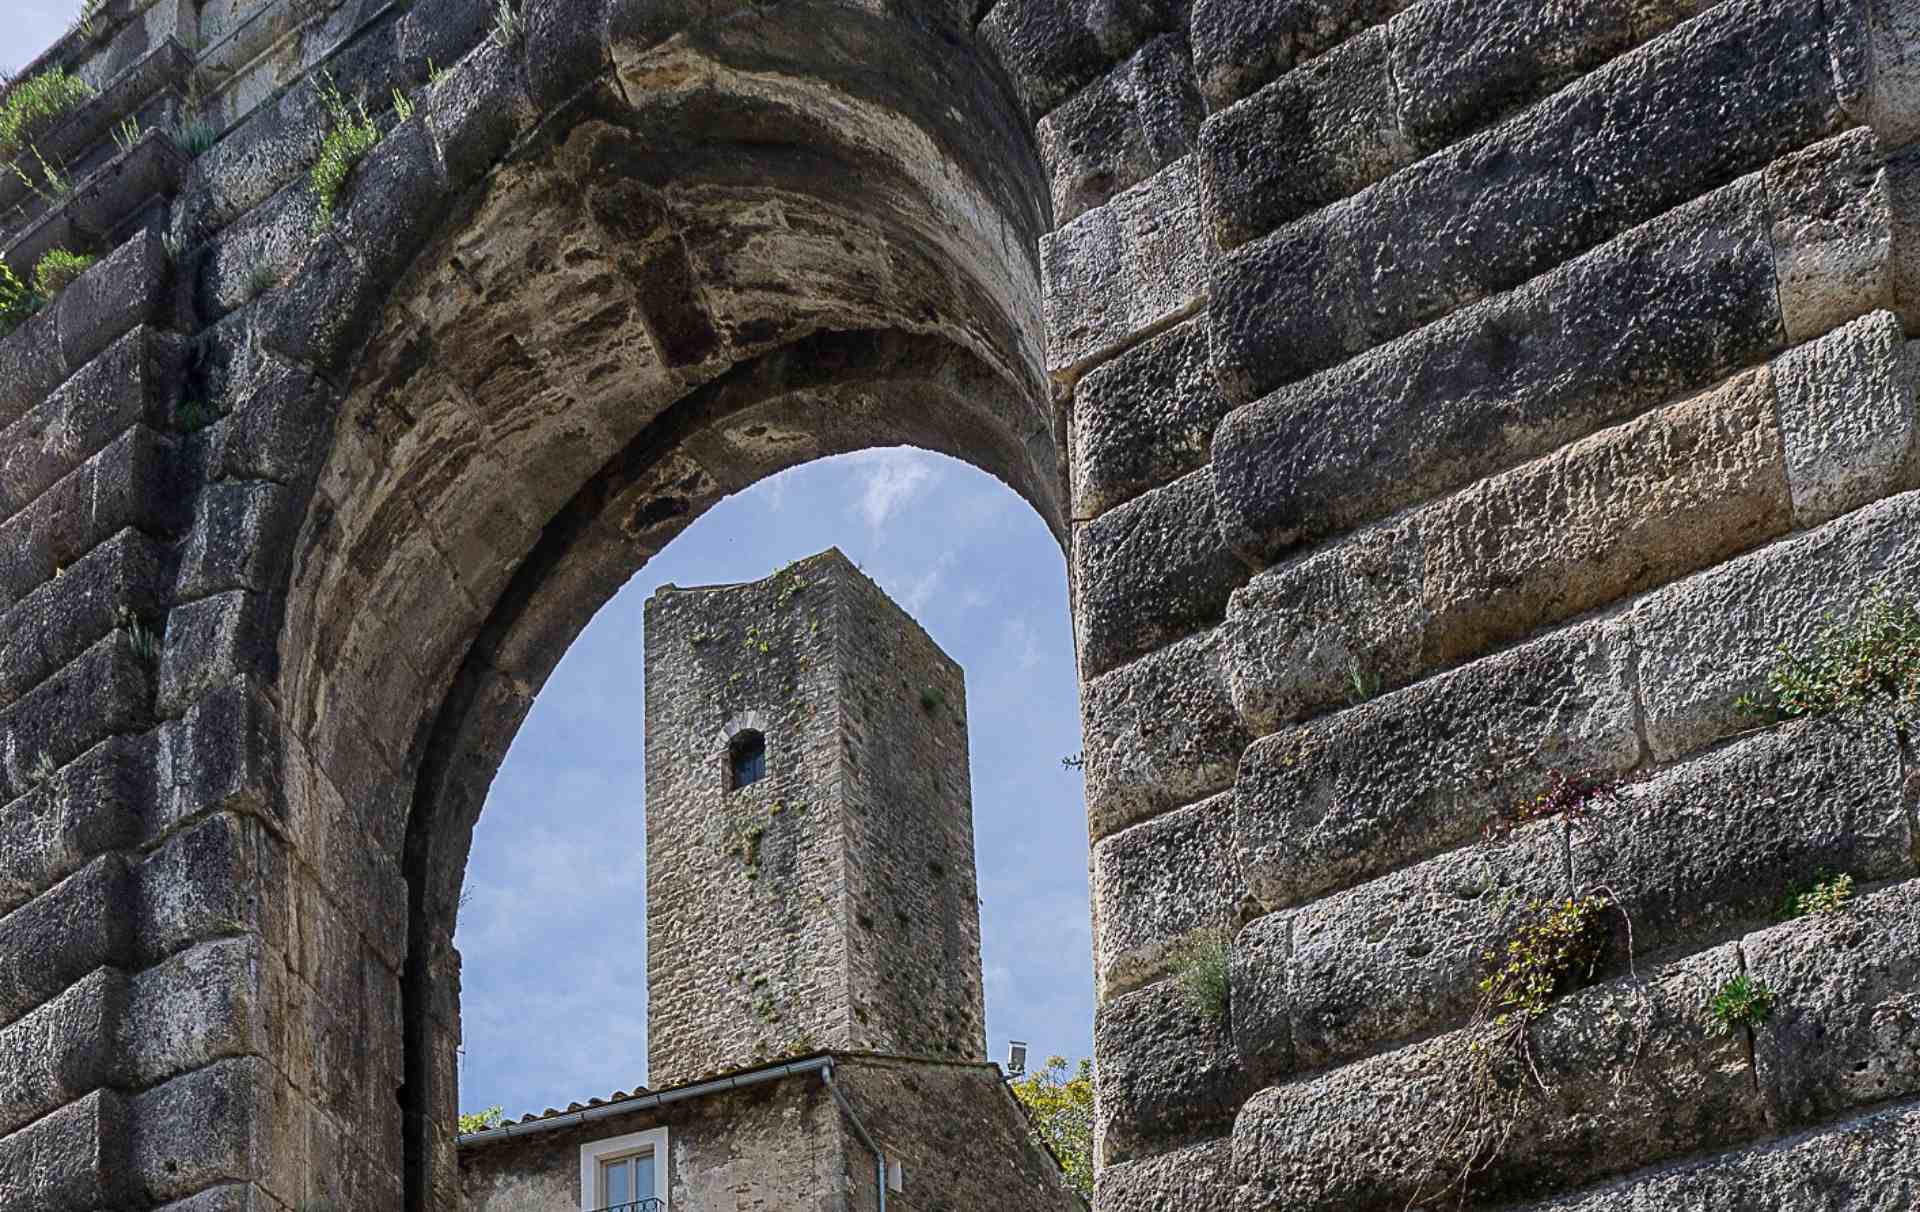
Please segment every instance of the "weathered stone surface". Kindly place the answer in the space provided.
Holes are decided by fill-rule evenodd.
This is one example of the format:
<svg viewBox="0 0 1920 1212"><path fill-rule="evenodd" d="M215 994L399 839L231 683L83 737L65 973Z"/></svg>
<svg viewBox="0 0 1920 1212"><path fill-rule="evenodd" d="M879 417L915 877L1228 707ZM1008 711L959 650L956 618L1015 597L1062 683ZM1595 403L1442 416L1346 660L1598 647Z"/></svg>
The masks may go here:
<svg viewBox="0 0 1920 1212"><path fill-rule="evenodd" d="M1772 235L1778 264L1782 313L1790 341L1808 341L1874 309L1894 305L1894 230L1885 156L1871 131L1856 130L1805 152L1783 158L1764 171L1773 218Z"/></svg>
<svg viewBox="0 0 1920 1212"><path fill-rule="evenodd" d="M119 856L107 854L0 920L0 953L12 956L10 964L0 967L0 1023L14 1021L30 1009L58 995L98 967L125 967L131 935L132 901L126 865Z"/></svg>
<svg viewBox="0 0 1920 1212"><path fill-rule="evenodd" d="M1261 90L1256 95L1210 118L1202 129L1196 169L1205 196L1208 221L1219 247L1229 250L1380 180L1413 157L1400 135L1387 29L1376 26Z"/></svg>
<svg viewBox="0 0 1920 1212"><path fill-rule="evenodd" d="M1207 294L1206 260L1192 159L1188 156L1049 235L1041 243L1049 370L1070 379L1121 349L1139 335L1190 313Z"/></svg>
<svg viewBox="0 0 1920 1212"><path fill-rule="evenodd" d="M26 411L42 402L70 373L58 341L57 310L43 310L0 339L0 424L10 424Z"/></svg>
<svg viewBox="0 0 1920 1212"><path fill-rule="evenodd" d="M303 1144L307 1125L298 1105L283 1093L276 1099L276 1084L285 1087L262 1058L226 1060L192 1072L138 1094L130 1100L129 1111L139 1130L132 1135L131 1164L147 1199L159 1203L193 1194L238 1174L272 1175L283 1166L292 1172L302 1159L290 1151ZM272 1185L284 1194L291 1189L283 1182Z"/></svg>
<svg viewBox="0 0 1920 1212"><path fill-rule="evenodd" d="M1096 1175L1095 1198L1100 1206L1152 1212L1181 1212L1218 1203L1231 1188L1231 1139L1223 1138L1134 1161L1104 1166Z"/></svg>
<svg viewBox="0 0 1920 1212"><path fill-rule="evenodd" d="M133 843L138 834L150 780L145 744L130 738L113 736L60 770L50 781L0 808L0 913L15 909L105 852Z"/></svg>
<svg viewBox="0 0 1920 1212"><path fill-rule="evenodd" d="M1217 365L1227 394L1241 404L1529 279L1840 128L1845 119L1834 94L1818 0L1731 0L1507 122L1396 175L1363 196L1221 259L1211 303ZM1807 242L1823 243L1834 222L1802 218L1803 195L1772 198ZM1715 299L1721 284L1696 272L1679 292L1689 304ZM1421 215L1421 238L1406 239L1408 215ZM1835 217L1854 226L1850 199ZM1377 292L1369 284L1391 280L1396 288ZM1649 162L1667 166L1659 174L1640 171ZM1274 224L1244 223L1251 234ZM1831 256L1810 247L1810 259Z"/></svg>
<svg viewBox="0 0 1920 1212"><path fill-rule="evenodd" d="M1233 710L1221 648L1221 631L1215 630L1183 640L1089 682L1084 690L1085 790L1091 836L1096 842L1134 823L1232 785L1240 756L1252 739Z"/></svg>
<svg viewBox="0 0 1920 1212"><path fill-rule="evenodd" d="M1102 903L1116 907L1099 924L1096 946L1097 995L1107 999L1165 973L1173 951L1196 931L1232 929L1246 911L1250 899L1233 859L1233 797L1224 793L1115 834L1095 846L1091 880Z"/></svg>
<svg viewBox="0 0 1920 1212"><path fill-rule="evenodd" d="M242 936L205 943L180 953L130 979L126 988L126 1011L111 1042L125 1079L143 1088L227 1057L264 1054L269 1042L264 991L267 961L258 938Z"/></svg>
<svg viewBox="0 0 1920 1212"><path fill-rule="evenodd" d="M1745 1142L1767 1130L1761 1102L1741 1043L1713 1038L1700 1009L1738 966L1731 945L1677 962L1637 980L1618 981L1565 997L1529 1028L1526 1059L1498 1050L1492 1062L1498 1085L1492 1101L1512 1109L1498 1118L1472 1116L1471 1032L1455 1032L1255 1096L1239 1115L1233 1132L1237 1208L1340 1209L1344 1212L1399 1209L1445 1190L1472 1161L1472 1198L1489 1202L1521 1198L1705 1148Z"/></svg>
<svg viewBox="0 0 1920 1212"><path fill-rule="evenodd" d="M1106 1001L1096 1012L1095 1047L1100 1060L1100 1096L1096 1109L1096 1149L1103 1167L1155 1152L1225 1127L1250 1089L1249 1074L1236 1055L1227 1018L1205 1007L1176 978Z"/></svg>
<svg viewBox="0 0 1920 1212"><path fill-rule="evenodd" d="M1225 546L1214 518L1210 477L1202 469L1076 527L1073 547L1076 594L1074 604L1083 676L1098 676L1214 622L1222 616L1232 593L1252 575L1238 557Z"/></svg>
<svg viewBox="0 0 1920 1212"><path fill-rule="evenodd" d="M151 718L151 668L133 650L125 634L116 630L94 643L75 661L0 712L0 802L6 802L51 780L57 770L108 736L136 731Z"/></svg>
<svg viewBox="0 0 1920 1212"><path fill-rule="evenodd" d="M1630 636L1618 624L1590 623L1553 634L1332 716L1267 737L1247 751L1235 789L1237 855L1251 888L1270 909L1292 905L1471 841L1492 818L1505 815L1546 788L1553 771L1627 771L1639 762Z"/></svg>
<svg viewBox="0 0 1920 1212"><path fill-rule="evenodd" d="M0 1140L0 1187L25 1207L50 1209L120 1207L137 1198L137 1186L128 1171L129 1114L124 1098L116 1092L100 1089Z"/></svg>
<svg viewBox="0 0 1920 1212"><path fill-rule="evenodd" d="M1215 433L1212 468L1222 525L1232 545L1250 555L1269 557L1295 543L1341 531L1552 449L1679 393L1700 387L1783 347L1761 184L1750 178L1647 225L1514 292L1461 312L1342 366L1230 414ZM1234 323L1214 307L1214 360L1230 397L1254 385L1238 369Z"/></svg>
<svg viewBox="0 0 1920 1212"><path fill-rule="evenodd" d="M1787 726L1743 740L1622 790L1617 800L1600 804L1571 830L1571 869L1576 892L1607 888L1630 920L1634 948L1641 953L1659 951L1769 920L1794 888L1806 886L1824 870L1852 873L1860 881L1875 881L1911 872L1915 850L1902 794L1900 755L1890 737L1814 722ZM1783 796L1791 796L1793 812L1782 812Z"/></svg>
<svg viewBox="0 0 1920 1212"><path fill-rule="evenodd" d="M1051 174L1055 224L1065 224L1191 152L1198 136L1203 106L1194 84L1186 39L1172 33L1152 40L1122 64L1082 90L1040 121L1037 130L1038 147Z"/></svg>
<svg viewBox="0 0 1920 1212"><path fill-rule="evenodd" d="M1311 1070L1368 1054L1382 1044L1466 1023L1478 1005L1478 983L1489 968L1487 960L1517 928L1539 919L1535 906L1569 897L1563 825L1547 821L1496 842L1469 846L1318 901L1293 914L1285 1001L1277 1010L1289 1016L1296 1065ZM1236 1013L1246 1004L1236 989Z"/></svg>
<svg viewBox="0 0 1920 1212"><path fill-rule="evenodd" d="M1294 973L1291 963L1294 914L1273 913L1250 922L1232 938L1229 960L1233 1042L1242 1064L1247 1067L1250 1089L1292 1074L1297 1066L1293 1035L1291 988Z"/></svg>
<svg viewBox="0 0 1920 1212"><path fill-rule="evenodd" d="M145 228L105 257L58 296L57 305L61 353L67 366L78 368L137 326L169 319L171 263L157 229Z"/></svg>
<svg viewBox="0 0 1920 1212"><path fill-rule="evenodd" d="M1920 1092L1920 882L1910 878L1905 882L1848 903L1839 913L1815 915L1747 937L1741 944L1748 973L1776 995L1772 1016L1752 1031L1757 1079L1783 1125L1815 1124L1845 1110Z"/></svg>
<svg viewBox="0 0 1920 1212"><path fill-rule="evenodd" d="M1256 91L1262 84L1325 52L1405 7L1409 0L1195 0L1192 17L1195 64L1201 90L1212 109L1221 109Z"/></svg>
<svg viewBox="0 0 1920 1212"><path fill-rule="evenodd" d="M137 621L158 637L164 553L156 542L135 530L125 529L92 550L57 577L33 591L0 618L0 707L10 703L35 688L109 632Z"/></svg>
<svg viewBox="0 0 1920 1212"><path fill-rule="evenodd" d="M1119 3L1098 3L1093 0L1000 0L978 25L978 36L995 51L1011 78L1029 119L1039 118L1155 34L1175 27L1178 6L1166 0L1123 0Z"/></svg>
<svg viewBox="0 0 1920 1212"><path fill-rule="evenodd" d="M1624 1181L1604 1189L1535 1206L1530 1212L1644 1212L1672 1208L1726 1210L1763 1207L1781 1212L1905 1212L1914 1197L1920 1171L1920 1112L1909 1107L1892 1109L1805 1134Z"/></svg>
<svg viewBox="0 0 1920 1212"><path fill-rule="evenodd" d="M1422 539L1423 666L1441 668L1550 624L1729 558L1787 531L1793 522L1783 444L1775 413L1774 374L1764 368L1738 376L1720 388L1578 441L1547 457L1464 490L1419 512L1417 526Z"/></svg>
<svg viewBox="0 0 1920 1212"><path fill-rule="evenodd" d="M1895 594L1912 596L1920 586L1920 494L1909 493L1863 509L1812 531L1654 592L1636 603L1630 615L1638 655L1638 680L1647 740L1656 761L1667 762L1752 726L1754 720L1735 706L1740 695L1760 690L1782 644L1804 652L1829 611L1846 617L1873 584L1882 583Z"/></svg>
<svg viewBox="0 0 1920 1212"><path fill-rule="evenodd" d="M124 976L104 967L94 971L56 998L0 1031L0 1134L9 1133L110 1083L122 1061L114 1046L125 1006Z"/></svg>
<svg viewBox="0 0 1920 1212"><path fill-rule="evenodd" d="M1205 319L1198 317L1132 349L1087 374L1074 390L1074 457L1072 461L1074 517L1086 520L1206 463L1214 426L1230 408L1217 389L1209 361Z"/></svg>
<svg viewBox="0 0 1920 1212"><path fill-rule="evenodd" d="M1896 316L1878 310L1823 338L1788 351L1774 363L1774 379L1797 527L1811 527L1906 488L1918 487L1907 464L1920 428L1916 423L1916 400L1920 398L1920 374Z"/></svg>

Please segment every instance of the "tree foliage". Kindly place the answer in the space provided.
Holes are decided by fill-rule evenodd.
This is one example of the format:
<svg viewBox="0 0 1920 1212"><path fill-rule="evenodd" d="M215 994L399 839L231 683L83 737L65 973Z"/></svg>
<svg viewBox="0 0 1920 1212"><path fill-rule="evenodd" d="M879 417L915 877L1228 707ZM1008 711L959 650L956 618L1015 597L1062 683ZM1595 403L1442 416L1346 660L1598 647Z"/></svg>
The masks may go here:
<svg viewBox="0 0 1920 1212"><path fill-rule="evenodd" d="M503 1109L499 1104L478 1112L461 1113L458 1122L458 1132L463 1135L500 1126L503 1120Z"/></svg>
<svg viewBox="0 0 1920 1212"><path fill-rule="evenodd" d="M1069 1184L1090 1201L1093 1193L1094 1082L1091 1059L1082 1059L1072 1068L1064 1057L1049 1056L1044 1067L1010 1083L1010 1089L1025 1110L1035 1135L1052 1150L1063 1166Z"/></svg>

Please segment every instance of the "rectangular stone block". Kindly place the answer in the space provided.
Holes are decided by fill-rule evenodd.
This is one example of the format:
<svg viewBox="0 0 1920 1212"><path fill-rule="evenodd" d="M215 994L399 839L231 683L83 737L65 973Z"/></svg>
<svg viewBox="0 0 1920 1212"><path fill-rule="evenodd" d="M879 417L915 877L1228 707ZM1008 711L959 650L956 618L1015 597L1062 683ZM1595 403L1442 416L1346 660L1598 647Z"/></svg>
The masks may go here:
<svg viewBox="0 0 1920 1212"><path fill-rule="evenodd" d="M151 753L143 738L110 737L62 769L48 782L0 808L0 914L18 907L105 852L131 845L137 837L150 793Z"/></svg>
<svg viewBox="0 0 1920 1212"><path fill-rule="evenodd" d="M1908 462L1918 433L1915 399L1920 399L1920 368L1916 368L1914 347L1905 341L1899 318L1889 311L1875 311L1828 335L1788 351L1774 362L1774 378L1797 528L1812 527L1904 489L1920 487Z"/></svg>
<svg viewBox="0 0 1920 1212"><path fill-rule="evenodd" d="M1467 1023L1481 999L1477 984L1492 968L1488 960L1518 928L1539 920L1538 904L1560 902L1572 894L1566 874L1564 825L1546 821L1496 842L1471 845L1305 906L1293 915L1285 1006L1296 1065L1311 1070L1369 1054L1383 1044ZM1236 993L1236 1013L1246 1004Z"/></svg>
<svg viewBox="0 0 1920 1212"><path fill-rule="evenodd" d="M260 1179L273 1191L290 1194L296 1187L291 1181L273 1182L279 1173L300 1173L307 1121L296 1101L262 1058L228 1059L186 1074L134 1096L128 1106L136 1126L130 1161L145 1197L156 1204L181 1198L212 1186L238 1179Z"/></svg>
<svg viewBox="0 0 1920 1212"><path fill-rule="evenodd" d="M1076 630L1081 649L1082 677L1095 677L1220 620L1231 595L1252 573L1224 543L1216 521L1210 479L1203 469L1075 527L1073 542Z"/></svg>
<svg viewBox="0 0 1920 1212"><path fill-rule="evenodd" d="M0 712L0 804L50 782L59 769L108 736L141 730L151 718L151 669L133 650L124 634L116 630L93 644L78 659Z"/></svg>
<svg viewBox="0 0 1920 1212"><path fill-rule="evenodd" d="M0 425L9 425L30 409L37 406L68 377L69 367L60 350L57 310L43 310L0 339Z"/></svg>
<svg viewBox="0 0 1920 1212"><path fill-rule="evenodd" d="M1760 1085L1782 1125L1801 1126L1820 1122L1838 1113L1920 1092L1920 913L1920 881L1909 880L1848 903L1839 913L1811 916L1746 937L1741 944L1749 974L1775 995L1772 1016L1753 1029L1754 1059Z"/></svg>
<svg viewBox="0 0 1920 1212"><path fill-rule="evenodd" d="M199 494L193 526L181 553L175 593L188 601L235 589L268 592L279 585L290 562L306 504L297 492L281 484L259 481L225 481L206 485Z"/></svg>
<svg viewBox="0 0 1920 1212"><path fill-rule="evenodd" d="M1193 151L1204 109L1194 83L1186 40L1178 34L1167 34L1150 40L1130 58L1080 91L1039 122L1036 132L1041 157L1051 176L1055 225L1065 224Z"/></svg>
<svg viewBox="0 0 1920 1212"><path fill-rule="evenodd" d="M297 828L299 823L287 818L287 805L275 777L279 768L274 741L280 730L277 711L245 683L231 683L197 700L186 712L156 728L155 775L158 802L146 823L146 839L159 840L178 823L206 812L221 810L262 815L279 822L280 828Z"/></svg>
<svg viewBox="0 0 1920 1212"><path fill-rule="evenodd" d="M1653 592L1634 604L1630 617L1638 654L1638 678L1647 740L1655 761L1667 762L1752 726L1756 720L1734 706L1741 695L1762 690L1782 645L1806 652L1828 612L1847 618L1872 585L1880 583L1896 596L1911 597L1920 592L1920 494L1908 493L1868 507L1819 528Z"/></svg>
<svg viewBox="0 0 1920 1212"><path fill-rule="evenodd" d="M136 901L135 950L142 964L155 964L200 942L240 934L255 936L283 952L292 952L296 939L293 877L286 845L254 818L221 812L182 830L154 849L135 868Z"/></svg>
<svg viewBox="0 0 1920 1212"><path fill-rule="evenodd" d="M1122 0L1118 4L1091 0L1004 0L994 5L977 27L977 34L1006 69L1029 120L1039 118L1155 34L1173 29L1178 19L1178 7L1167 0Z"/></svg>
<svg viewBox="0 0 1920 1212"><path fill-rule="evenodd" d="M1385 180L1367 194L1221 259L1210 306L1216 330L1215 359L1229 397L1243 403L1535 277L1673 208L1723 186L1849 124L1833 88L1820 0L1730 0L1506 122ZM1250 238L1279 224L1252 212L1234 230ZM1408 239L1408 216L1418 216L1427 234ZM1212 144L1215 118L1202 133L1203 151Z"/></svg>
<svg viewBox="0 0 1920 1212"><path fill-rule="evenodd" d="M138 1207L138 1185L130 1180L128 1168L131 1140L128 1111L124 1097L114 1091L100 1090L0 1139L0 1189L22 1209L81 1209Z"/></svg>
<svg viewBox="0 0 1920 1212"><path fill-rule="evenodd" d="M1399 129L1389 30L1383 26L1369 29L1209 119L1201 130L1196 166L1210 231L1220 249L1230 250L1381 180L1414 158Z"/></svg>
<svg viewBox="0 0 1920 1212"><path fill-rule="evenodd" d="M1292 983L1294 972L1291 962L1295 913L1272 913L1250 922L1233 936L1230 957L1230 980L1232 1031L1235 1049L1248 1071L1250 1087L1261 1087L1294 1073L1298 1067L1293 1038Z"/></svg>
<svg viewBox="0 0 1920 1212"><path fill-rule="evenodd" d="M1094 848L1092 870L1093 897L1103 908L1096 940L1097 993L1104 999L1139 986L1165 972L1171 951L1196 931L1231 929L1244 915L1250 899L1233 860L1233 804L1231 794L1222 794L1112 835Z"/></svg>
<svg viewBox="0 0 1920 1212"><path fill-rule="evenodd" d="M1085 791L1091 837L1096 842L1128 826L1231 786L1240 757L1252 739L1233 710L1221 651L1219 630L1187 638L1087 683L1084 693Z"/></svg>
<svg viewBox="0 0 1920 1212"><path fill-rule="evenodd" d="M1231 1139L1225 1137L1136 1161L1106 1166L1096 1173L1095 1196L1099 1206L1128 1209L1132 1212L1180 1212L1217 1205L1231 1188Z"/></svg>
<svg viewBox="0 0 1920 1212"><path fill-rule="evenodd" d="M60 346L67 365L78 369L127 333L142 325L165 323L169 318L171 262L158 229L144 225L138 233L102 258L92 269L60 294L57 301Z"/></svg>
<svg viewBox="0 0 1920 1212"><path fill-rule="evenodd" d="M1229 407L1217 388L1209 360L1206 320L1199 317L1137 346L1087 374L1075 389L1073 420L1074 456L1072 462L1074 517L1086 520L1206 464L1214 427Z"/></svg>
<svg viewBox="0 0 1920 1212"><path fill-rule="evenodd" d="M138 620L158 638L165 571L164 553L157 543L134 529L125 529L114 535L55 578L36 588L0 618L0 707L7 706L42 683L110 632Z"/></svg>
<svg viewBox="0 0 1920 1212"><path fill-rule="evenodd" d="M122 974L105 968L94 971L56 998L0 1031L0 1134L9 1133L112 1082L124 1069L113 1044L125 1008L125 982Z"/></svg>
<svg viewBox="0 0 1920 1212"><path fill-rule="evenodd" d="M1815 721L1788 725L1717 750L1620 791L1620 799L1589 814L1571 832L1572 869L1576 890L1610 889L1630 919L1634 949L1643 954L1706 938L1725 938L1730 930L1769 921L1794 887L1811 882L1821 870L1852 873L1860 881L1876 881L1912 871L1915 850L1902 793L1901 756L1890 737Z"/></svg>
<svg viewBox="0 0 1920 1212"><path fill-rule="evenodd" d="M1773 214L1772 238L1775 246L1783 317L1790 342L1808 341L1872 310L1895 306L1896 238L1887 157L1872 130L1856 129L1815 147L1782 158L1763 171Z"/></svg>
<svg viewBox="0 0 1920 1212"><path fill-rule="evenodd" d="M114 1050L127 1079L141 1089L232 1056L273 1056L266 954L259 939L244 935L198 944L131 978L126 985L127 1010L113 1038Z"/></svg>
<svg viewBox="0 0 1920 1212"><path fill-rule="evenodd" d="M1623 773L1640 763L1630 637L1620 625L1595 621L1546 636L1343 712L1265 738L1247 751L1234 791L1237 858L1254 894L1270 909L1293 905L1471 841L1495 816L1506 816L1548 787L1552 773L1597 770Z"/></svg>
<svg viewBox="0 0 1920 1212"><path fill-rule="evenodd" d="M133 905L126 865L118 855L105 855L0 920L0 953L13 958L0 969L0 1023L9 1023L61 993L99 967L125 967L129 955Z"/></svg>
<svg viewBox="0 0 1920 1212"><path fill-rule="evenodd" d="M175 607L168 616L166 639L157 674L156 707L161 714L176 717L201 697L223 685L239 680L269 681L278 669L277 634L278 612L271 596L242 589L228 591Z"/></svg>
<svg viewBox="0 0 1920 1212"><path fill-rule="evenodd" d="M1785 455L1775 412L1774 375L1765 367L1736 377L1721 387L1573 443L1549 456L1472 486L1421 511L1417 525L1425 544L1421 587L1426 617L1421 656L1423 667L1444 667L1531 632L1732 557L1787 531L1793 523Z"/></svg>
<svg viewBox="0 0 1920 1212"><path fill-rule="evenodd" d="M1406 7L1410 0L1195 0L1191 20L1196 70L1201 90L1211 109L1220 110L1253 93L1264 84L1326 52Z"/></svg>
<svg viewBox="0 0 1920 1212"><path fill-rule="evenodd" d="M1096 1109L1096 1150L1100 1166L1115 1164L1222 1132L1251 1089L1248 1072L1236 1056L1226 1017L1214 1017L1176 980L1168 980L1105 1002L1096 1012L1094 1041L1100 1093Z"/></svg>
<svg viewBox="0 0 1920 1212"><path fill-rule="evenodd" d="M1699 389L1783 347L1763 187L1750 177L1659 219L1515 291L1473 307L1229 415L1215 432L1212 469L1222 524L1230 543L1250 556L1268 559L1296 544L1348 529L1540 455L1687 391ZM1234 340L1216 294L1213 357L1230 396L1236 393ZM1284 302L1267 298L1257 305L1264 315L1284 311Z"/></svg>
<svg viewBox="0 0 1920 1212"><path fill-rule="evenodd" d="M1909 1106L1886 1110L1809 1133L1626 1180L1619 1184L1535 1206L1529 1212L1650 1212L1654 1209L1767 1209L1771 1212L1829 1212L1840 1207L1852 1212L1909 1212L1920 1173L1920 1110Z"/></svg>
<svg viewBox="0 0 1920 1212"><path fill-rule="evenodd" d="M1070 381L1139 337L1194 312L1208 292L1205 238L1191 156L1175 163L1041 239L1041 255L1049 371Z"/></svg>
<svg viewBox="0 0 1920 1212"><path fill-rule="evenodd" d="M1475 1035L1462 1030L1362 1061L1306 1081L1263 1091L1248 1102L1234 1124L1236 1208L1386 1212L1445 1198L1468 1166L1468 1198L1476 1205L1522 1199L1700 1150L1750 1141L1769 1130L1741 1041L1712 1037L1701 1008L1738 966L1736 948L1728 946L1671 964L1636 980L1619 980L1564 997L1529 1027L1526 1057L1497 1047L1491 1061L1496 1084L1489 1090L1472 1079ZM1490 1104L1499 1111L1477 1116L1470 1108Z"/></svg>

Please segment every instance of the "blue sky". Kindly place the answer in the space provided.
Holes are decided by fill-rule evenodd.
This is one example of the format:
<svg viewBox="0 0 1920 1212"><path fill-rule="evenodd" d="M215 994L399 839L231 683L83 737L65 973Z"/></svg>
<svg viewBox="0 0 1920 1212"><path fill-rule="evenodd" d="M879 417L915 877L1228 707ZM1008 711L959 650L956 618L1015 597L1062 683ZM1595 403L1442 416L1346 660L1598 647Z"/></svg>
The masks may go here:
<svg viewBox="0 0 1920 1212"><path fill-rule="evenodd" d="M1010 1036L1029 1040L1038 1056L1091 1050L1092 995L1084 817L1079 776L1062 770L1058 759L1081 748L1063 556L1037 515L1004 485L964 464L927 452L898 449L844 456L792 470L722 503L688 530L602 611L569 652L544 690L498 776L477 833L458 939L464 958L463 1106L537 1110L641 1083L645 1072L642 605L656 587L754 580L795 559L837 544L907 608L967 671L990 1050L999 1059ZM78 0L0 0L0 70L17 71L65 31Z"/></svg>

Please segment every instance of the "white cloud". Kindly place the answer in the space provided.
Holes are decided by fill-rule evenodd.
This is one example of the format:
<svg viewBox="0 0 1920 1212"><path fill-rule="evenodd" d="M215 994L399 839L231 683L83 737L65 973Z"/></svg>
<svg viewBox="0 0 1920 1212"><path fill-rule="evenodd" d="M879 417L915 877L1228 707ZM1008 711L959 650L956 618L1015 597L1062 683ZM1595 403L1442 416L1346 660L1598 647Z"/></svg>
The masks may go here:
<svg viewBox="0 0 1920 1212"><path fill-rule="evenodd" d="M851 458L861 465L862 491L854 506L872 530L878 531L901 509L911 503L940 478L942 470L931 454L905 447L859 453Z"/></svg>

